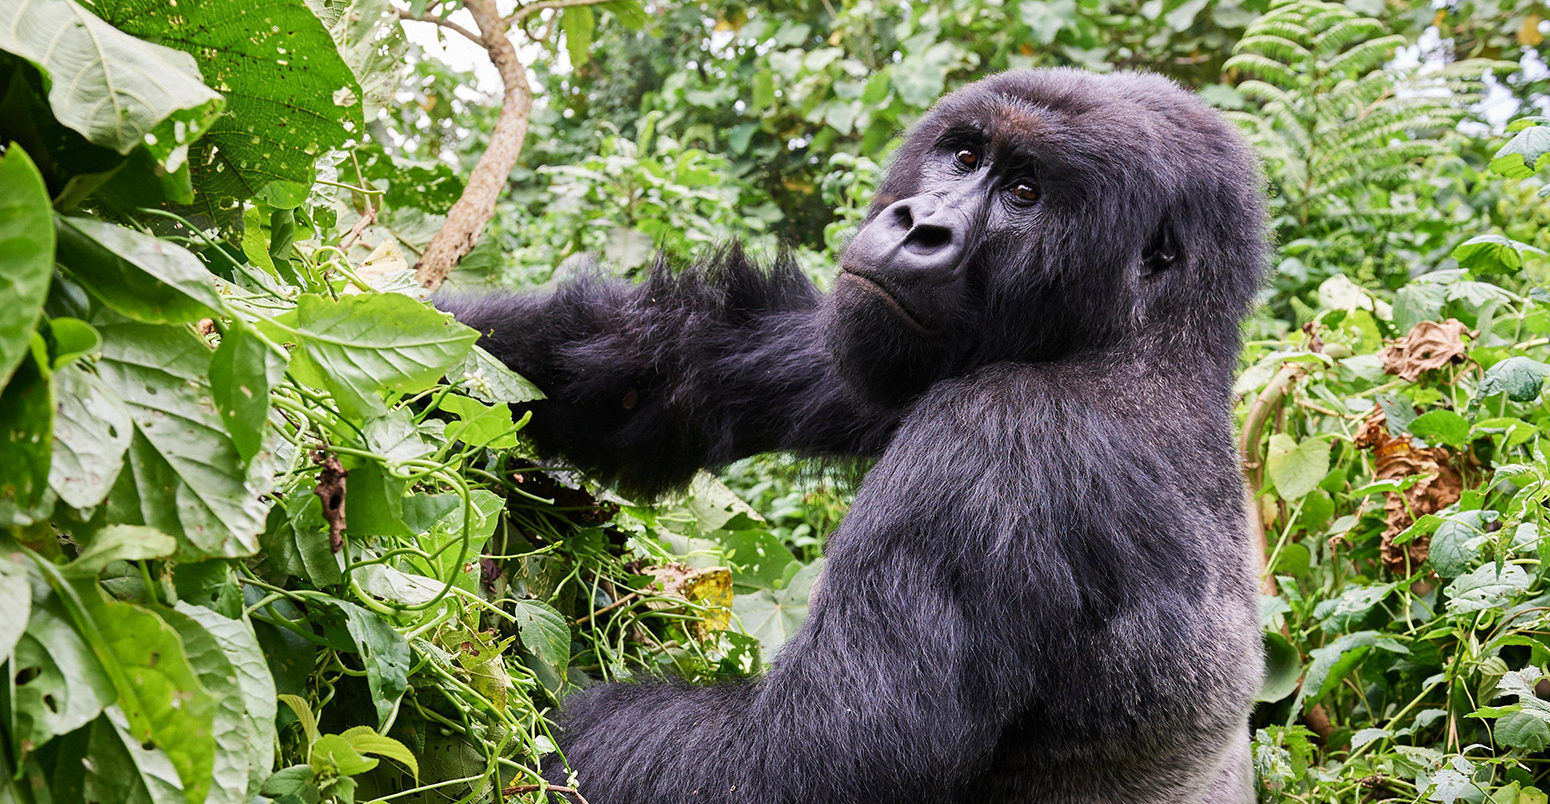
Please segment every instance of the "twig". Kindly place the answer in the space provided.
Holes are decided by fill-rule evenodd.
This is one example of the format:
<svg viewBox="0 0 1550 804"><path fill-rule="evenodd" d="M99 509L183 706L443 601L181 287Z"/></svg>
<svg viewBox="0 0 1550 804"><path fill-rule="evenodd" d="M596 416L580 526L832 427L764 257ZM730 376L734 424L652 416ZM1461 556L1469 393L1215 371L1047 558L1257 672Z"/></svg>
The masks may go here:
<svg viewBox="0 0 1550 804"><path fill-rule="evenodd" d="M599 609L593 611L572 621L571 626L579 626L594 618L606 613L617 608L626 603L627 603L640 596L638 592L633 592L617 599L613 602Z"/></svg>
<svg viewBox="0 0 1550 804"><path fill-rule="evenodd" d="M515 23L537 12L550 9L562 9L571 7L595 5L613 1L611 0L541 0L541 1L517 8L505 21L509 23Z"/></svg>
<svg viewBox="0 0 1550 804"><path fill-rule="evenodd" d="M340 248L347 251L358 239L367 227L376 221L376 209L368 201L366 205L366 211L341 241Z"/></svg>
<svg viewBox="0 0 1550 804"><path fill-rule="evenodd" d="M526 73L507 34L509 22L501 18L493 0L465 0L464 6L474 18L481 35L479 39L501 77L504 87L500 113L491 133L489 145L472 170L461 196L449 211L443 225L428 245L416 267L416 280L421 285L434 291L454 267L471 249L494 214L496 201L518 159L528 127L533 98Z"/></svg>
<svg viewBox="0 0 1550 804"><path fill-rule="evenodd" d="M406 10L394 8L396 12L401 19L408 21L417 21L435 24L453 31L482 46L484 43L478 35L457 23L448 19L428 14L417 16Z"/></svg>
<svg viewBox="0 0 1550 804"><path fill-rule="evenodd" d="M506 788L502 791L504 796L511 796L519 794L544 791L560 793L573 797L580 804L590 804L583 796L573 788L553 785L526 784L524 785L515 785Z"/></svg>

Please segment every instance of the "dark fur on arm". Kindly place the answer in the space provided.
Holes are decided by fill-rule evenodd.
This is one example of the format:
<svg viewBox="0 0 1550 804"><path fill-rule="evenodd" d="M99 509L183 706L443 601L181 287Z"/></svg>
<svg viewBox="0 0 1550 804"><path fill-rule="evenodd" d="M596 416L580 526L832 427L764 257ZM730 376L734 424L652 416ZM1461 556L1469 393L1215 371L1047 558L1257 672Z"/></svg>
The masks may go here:
<svg viewBox="0 0 1550 804"><path fill-rule="evenodd" d="M881 449L899 414L874 408L858 399L835 369L826 348L823 297L792 262L784 259L765 272L737 249L730 249L675 276L660 260L648 282L636 284L591 274L570 279L550 292L437 299L437 305L484 334L481 345L544 390L550 399L535 405L529 431L542 451L558 454L627 492L651 497L687 482L699 467L716 467L750 454L779 449L831 455L870 455Z"/></svg>

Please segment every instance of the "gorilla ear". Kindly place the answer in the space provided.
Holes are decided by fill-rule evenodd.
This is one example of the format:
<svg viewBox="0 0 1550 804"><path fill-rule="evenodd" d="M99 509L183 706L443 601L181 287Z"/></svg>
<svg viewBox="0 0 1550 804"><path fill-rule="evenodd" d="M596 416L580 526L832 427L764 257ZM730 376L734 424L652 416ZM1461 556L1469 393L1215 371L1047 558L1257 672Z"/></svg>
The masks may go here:
<svg viewBox="0 0 1550 804"><path fill-rule="evenodd" d="M1145 275L1152 275L1168 269L1181 260L1182 254L1178 246L1178 239L1175 235L1172 223L1168 217L1164 217L1157 226L1141 256L1142 267Z"/></svg>

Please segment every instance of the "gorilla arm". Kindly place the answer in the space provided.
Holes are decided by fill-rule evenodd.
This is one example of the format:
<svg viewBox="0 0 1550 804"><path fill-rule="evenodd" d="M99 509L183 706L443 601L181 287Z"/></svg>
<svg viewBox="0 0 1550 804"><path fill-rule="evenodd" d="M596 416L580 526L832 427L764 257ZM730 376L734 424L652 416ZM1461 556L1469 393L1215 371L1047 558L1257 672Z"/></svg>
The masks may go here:
<svg viewBox="0 0 1550 804"><path fill-rule="evenodd" d="M571 279L550 292L473 298L437 298L437 305L483 333L482 346L539 386L550 399L536 404L528 431L544 452L561 453L580 467L628 492L651 496L687 482L698 468L719 466L746 455L778 449L833 455L868 455L882 450L898 416L856 398L827 355L822 296L793 264L784 261L765 273L737 251L731 250L676 277L660 264L648 282L638 285L592 275Z"/></svg>
<svg viewBox="0 0 1550 804"><path fill-rule="evenodd" d="M1008 666L1012 657L993 659L975 633L983 627L959 600L949 532L922 539L923 529L954 517L942 498L919 494L914 466L962 465L972 475L961 441L913 437L905 432L923 423L903 424L899 444L889 448L871 473L840 531L829 541L829 557L802 629L785 644L767 675L753 681L697 686L674 682L607 684L572 695L561 708L559 743L581 790L593 804L657 804L703 802L848 804L959 801L994 747L1002 723L993 711L1001 697L975 688L983 677L971 665ZM562 784L565 772L551 765L545 775Z"/></svg>

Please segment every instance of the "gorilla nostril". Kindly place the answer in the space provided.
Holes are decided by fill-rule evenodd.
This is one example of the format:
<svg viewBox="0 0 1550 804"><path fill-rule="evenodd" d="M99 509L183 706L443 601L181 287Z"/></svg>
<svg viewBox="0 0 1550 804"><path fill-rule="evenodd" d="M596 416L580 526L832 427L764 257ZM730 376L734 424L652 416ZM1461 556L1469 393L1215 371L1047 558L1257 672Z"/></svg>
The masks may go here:
<svg viewBox="0 0 1550 804"><path fill-rule="evenodd" d="M904 245L911 250L919 252L933 252L949 246L953 240L952 230L947 227L923 224L912 228L906 236Z"/></svg>
<svg viewBox="0 0 1550 804"><path fill-rule="evenodd" d="M901 228L908 230L912 228L914 224L913 217L908 204L897 204L892 208L892 213L895 223Z"/></svg>

